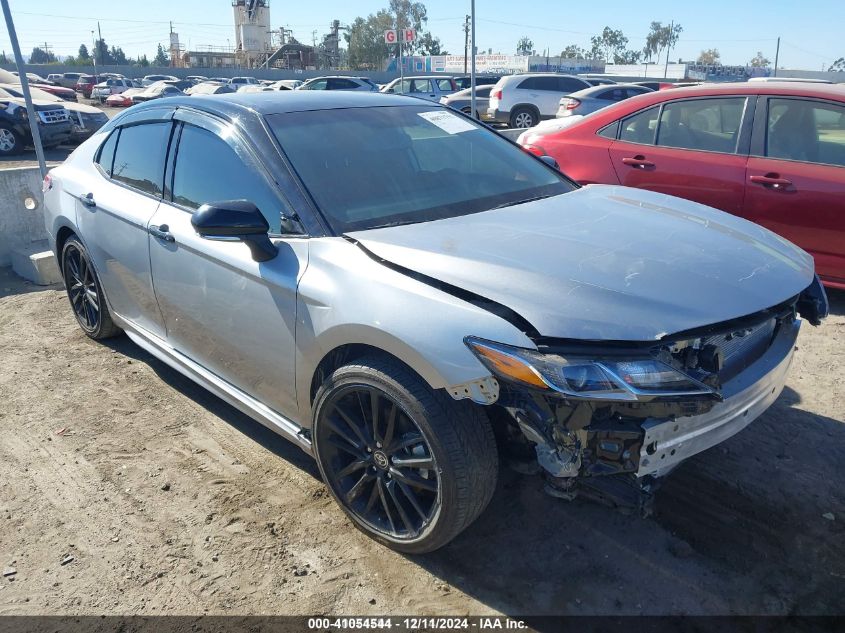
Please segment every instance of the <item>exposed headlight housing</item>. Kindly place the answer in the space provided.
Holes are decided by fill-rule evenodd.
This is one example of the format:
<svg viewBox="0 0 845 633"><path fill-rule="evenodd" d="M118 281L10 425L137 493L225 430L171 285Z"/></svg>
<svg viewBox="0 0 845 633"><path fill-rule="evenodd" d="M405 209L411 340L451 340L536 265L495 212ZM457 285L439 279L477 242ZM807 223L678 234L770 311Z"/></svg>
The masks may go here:
<svg viewBox="0 0 845 633"><path fill-rule="evenodd" d="M630 401L650 400L656 397L703 396L716 394L714 389L659 360L650 357L617 359L611 358L593 358L582 356L563 356L556 354L544 354L537 351L505 345L473 337L465 337L465 343L478 359L498 378L512 383L577 399Z"/></svg>

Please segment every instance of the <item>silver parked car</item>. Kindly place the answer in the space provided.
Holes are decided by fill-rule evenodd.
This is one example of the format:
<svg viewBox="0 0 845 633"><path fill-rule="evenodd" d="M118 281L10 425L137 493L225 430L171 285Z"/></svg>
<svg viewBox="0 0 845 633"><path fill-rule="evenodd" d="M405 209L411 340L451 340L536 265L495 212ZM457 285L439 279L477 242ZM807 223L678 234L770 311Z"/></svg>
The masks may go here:
<svg viewBox="0 0 845 633"><path fill-rule="evenodd" d="M614 85L600 85L574 92L567 96L560 99L556 118L560 118L590 114L620 101L654 91L649 88L634 84L616 84Z"/></svg>
<svg viewBox="0 0 845 633"><path fill-rule="evenodd" d="M472 89L468 88L440 98L440 103L447 106L461 111L469 115L472 113ZM476 86L476 119L488 119L487 109L488 109L489 98L493 85L485 85L481 86Z"/></svg>
<svg viewBox="0 0 845 633"><path fill-rule="evenodd" d="M391 93L402 94L430 101L439 102L441 98L457 91L458 87L453 77L447 76L413 76L393 80L379 90L384 93Z"/></svg>
<svg viewBox="0 0 845 633"><path fill-rule="evenodd" d="M298 91L167 98L131 108L118 115L47 176L44 186L46 224L78 325L94 340L125 333L139 346L312 454L331 494L359 529L403 552L427 552L446 544L478 517L495 491L499 450L535 456L552 494L570 499L582 493L646 512L660 478L685 459L739 432L779 397L802 319L818 324L827 312L826 298L807 253L757 225L702 205L652 192L615 186L579 187L548 164L481 125L440 106L396 95ZM332 138L331 153L314 139Z"/></svg>

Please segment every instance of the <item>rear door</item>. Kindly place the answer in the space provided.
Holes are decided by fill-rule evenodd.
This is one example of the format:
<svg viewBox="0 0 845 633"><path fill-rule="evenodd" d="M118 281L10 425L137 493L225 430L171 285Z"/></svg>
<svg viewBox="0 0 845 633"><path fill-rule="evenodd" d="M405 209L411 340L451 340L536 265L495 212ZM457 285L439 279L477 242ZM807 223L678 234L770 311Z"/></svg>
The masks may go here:
<svg viewBox="0 0 845 633"><path fill-rule="evenodd" d="M680 99L657 105L629 116L620 122L617 140L612 143L609 150L612 164L621 184L660 192L685 198L736 214L741 214L745 187L745 171L753 108L752 99L745 96L721 96L715 97Z"/></svg>
<svg viewBox="0 0 845 633"><path fill-rule="evenodd" d="M753 139L747 171L747 188L743 215L790 240L814 256L817 272L827 280L845 285L845 104L818 99L770 96L760 99L755 120Z"/></svg>
<svg viewBox="0 0 845 633"><path fill-rule="evenodd" d="M130 116L126 124L114 130L97 153L97 173L91 171L90 181L77 180L77 220L81 235L97 270L111 308L117 315L158 336L164 336L163 322L152 287L147 229L147 224L158 209L163 188L165 159L172 129L172 112L163 110L158 112L160 119L154 119L156 111L144 112L145 119L132 121Z"/></svg>

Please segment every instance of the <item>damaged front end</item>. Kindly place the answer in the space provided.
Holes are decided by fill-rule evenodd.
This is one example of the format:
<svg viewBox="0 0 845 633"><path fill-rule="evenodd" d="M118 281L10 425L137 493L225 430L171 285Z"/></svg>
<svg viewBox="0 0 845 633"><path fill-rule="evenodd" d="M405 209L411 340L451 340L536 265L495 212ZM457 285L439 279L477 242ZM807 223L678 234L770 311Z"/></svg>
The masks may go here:
<svg viewBox="0 0 845 633"><path fill-rule="evenodd" d="M547 480L547 492L569 500L583 495L629 511L649 515L658 481L685 459L732 437L767 409L780 395L793 354L800 323L797 312L815 324L826 315L826 301L822 292L820 300L816 281L805 293L783 304L740 319L666 337L656 342L590 342L537 339L537 350L520 349L469 336L465 343L500 382L496 407L516 436L531 443Z"/></svg>

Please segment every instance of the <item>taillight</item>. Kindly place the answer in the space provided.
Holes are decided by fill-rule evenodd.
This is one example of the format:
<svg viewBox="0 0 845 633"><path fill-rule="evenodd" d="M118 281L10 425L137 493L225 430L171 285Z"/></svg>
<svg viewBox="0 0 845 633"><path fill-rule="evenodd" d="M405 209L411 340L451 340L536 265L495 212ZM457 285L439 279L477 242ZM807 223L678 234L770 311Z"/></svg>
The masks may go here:
<svg viewBox="0 0 845 633"><path fill-rule="evenodd" d="M567 98L562 100L564 105L565 109L569 110L573 110L580 106L581 104L580 100L573 98Z"/></svg>
<svg viewBox="0 0 845 633"><path fill-rule="evenodd" d="M542 156L546 155L545 151L541 147L533 145L522 145L522 149L527 152L533 154L537 156Z"/></svg>
<svg viewBox="0 0 845 633"><path fill-rule="evenodd" d="M48 191L52 188L52 177L48 172L44 177L42 184L42 193L46 193Z"/></svg>
<svg viewBox="0 0 845 633"><path fill-rule="evenodd" d="M497 89L495 89L491 91L491 93L490 97L493 98L501 100L503 92L501 88Z"/></svg>

